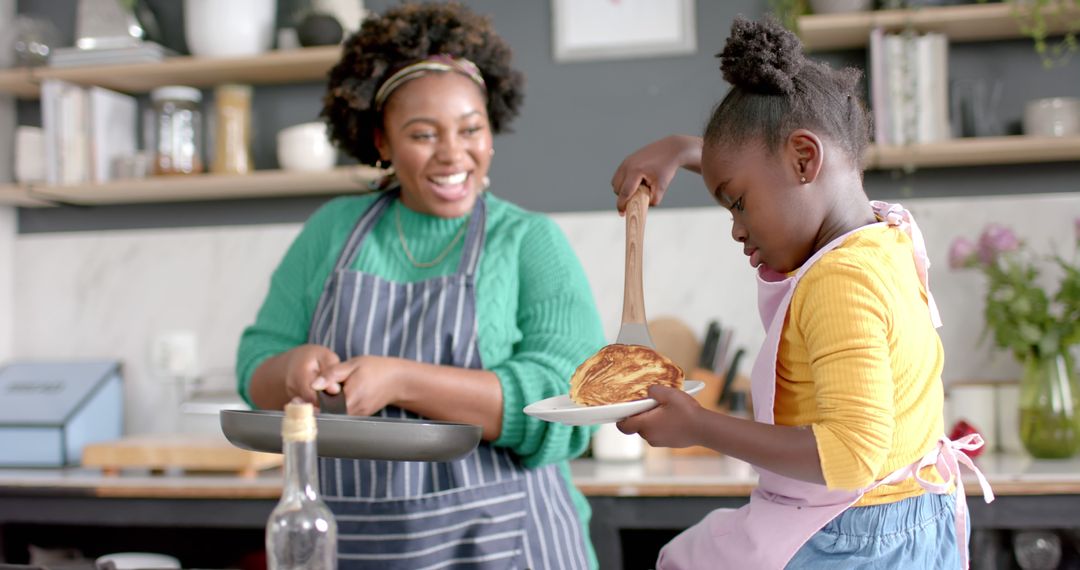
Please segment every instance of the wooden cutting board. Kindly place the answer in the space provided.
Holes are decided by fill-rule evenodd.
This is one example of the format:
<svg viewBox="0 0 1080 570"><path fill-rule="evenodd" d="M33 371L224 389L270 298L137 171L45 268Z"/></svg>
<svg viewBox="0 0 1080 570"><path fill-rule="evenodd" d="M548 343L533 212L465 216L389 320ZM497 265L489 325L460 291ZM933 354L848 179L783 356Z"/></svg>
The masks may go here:
<svg viewBox="0 0 1080 570"><path fill-rule="evenodd" d="M674 361L687 375L696 366L702 349L701 345L692 329L683 321L675 317L662 316L648 321L649 332L657 351Z"/></svg>
<svg viewBox="0 0 1080 570"><path fill-rule="evenodd" d="M128 437L119 440L89 444L83 450L82 463L84 467L101 468L106 475L117 475L123 469L147 469L154 470L181 469L185 471L201 471L234 472L243 477L253 477L261 470L279 467L282 463L282 455L239 449L220 436L183 434L154 434Z"/></svg>

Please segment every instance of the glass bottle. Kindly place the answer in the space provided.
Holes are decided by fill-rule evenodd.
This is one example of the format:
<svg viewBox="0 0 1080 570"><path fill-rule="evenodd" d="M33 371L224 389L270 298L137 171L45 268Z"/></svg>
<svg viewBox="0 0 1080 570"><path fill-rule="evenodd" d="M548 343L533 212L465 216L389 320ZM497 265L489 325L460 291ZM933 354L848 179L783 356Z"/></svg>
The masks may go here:
<svg viewBox="0 0 1080 570"><path fill-rule="evenodd" d="M213 143L215 147L214 158L211 164L211 172L223 174L247 174L253 170L250 150L252 86L246 85L227 84L218 86L215 90L216 116L215 137Z"/></svg>
<svg viewBox="0 0 1080 570"><path fill-rule="evenodd" d="M316 426L311 403L294 403L287 404L282 424L282 441L285 469L284 484L281 499L271 514L266 528L266 547L269 570L330 570L336 568L337 527L333 515L319 495L316 470Z"/></svg>
<svg viewBox="0 0 1080 570"><path fill-rule="evenodd" d="M1041 354L1035 348L1027 354L1020 391L1020 436L1025 448L1035 458L1067 458L1073 456L1080 448L1080 387L1068 352L1063 350L1049 354Z"/></svg>

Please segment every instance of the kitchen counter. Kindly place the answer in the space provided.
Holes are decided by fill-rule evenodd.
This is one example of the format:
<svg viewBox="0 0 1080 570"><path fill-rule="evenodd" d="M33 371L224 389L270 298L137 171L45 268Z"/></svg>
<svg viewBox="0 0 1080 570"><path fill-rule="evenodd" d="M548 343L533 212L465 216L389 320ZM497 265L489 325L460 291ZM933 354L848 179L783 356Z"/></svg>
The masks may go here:
<svg viewBox="0 0 1080 570"><path fill-rule="evenodd" d="M268 470L251 479L225 474L186 474L174 471L154 475L146 471L126 471L119 476L106 476L96 469L68 468L64 469L0 469L0 496L29 495L57 495L117 498L274 499L280 495L281 470ZM747 463L728 457L670 457L658 452L639 462L607 462L581 458L571 462L572 478L586 496L628 497L660 497L683 496L714 497L747 497L756 485L756 475ZM1067 460L1036 460L1021 454L989 454L976 459L998 496L1054 494L1080 494L1080 457ZM982 494L974 478L965 471L965 482L970 496Z"/></svg>
<svg viewBox="0 0 1080 570"><path fill-rule="evenodd" d="M748 496L756 484L756 474L748 464L730 457L666 457L659 455L649 457L646 461L625 463L578 460L570 463L574 482L586 495L627 497L648 496L701 496L705 497ZM975 460L998 496L1054 494L1080 494L1080 457L1064 460L1036 460L1024 454L986 454ZM981 496L982 492L974 475L962 468L966 490L969 495Z"/></svg>
<svg viewBox="0 0 1080 570"><path fill-rule="evenodd" d="M0 469L0 529L4 534L15 525L57 525L70 528L82 526L105 527L203 528L253 531L262 528L280 492L281 471L270 470L248 479L232 475L132 472L110 477L96 470L71 468L67 469ZM586 458L570 462L574 483L587 495L594 512L590 530L603 567L622 567L627 544L641 545L653 540L658 545L714 509L737 507L745 503L756 482L756 476L746 463L726 457L670 457L657 452L641 462L603 462ZM1025 455L988 455L977 460L999 498L991 505L984 504L974 478L965 476L974 528L996 529L1080 527L1080 458L1058 461L1033 460Z"/></svg>

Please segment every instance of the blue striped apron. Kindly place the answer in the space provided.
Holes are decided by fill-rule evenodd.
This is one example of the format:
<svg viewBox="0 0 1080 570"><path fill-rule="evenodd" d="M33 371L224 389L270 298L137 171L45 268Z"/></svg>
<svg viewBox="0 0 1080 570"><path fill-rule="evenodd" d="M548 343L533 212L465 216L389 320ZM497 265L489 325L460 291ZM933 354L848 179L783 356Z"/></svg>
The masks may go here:
<svg viewBox="0 0 1080 570"><path fill-rule="evenodd" d="M322 496L335 514L338 527L339 568L475 568L479 569L538 568L579 569L588 567L583 531L563 477L554 465L526 470L513 452L482 441L475 451L453 462L404 462L320 458ZM378 198L357 222L327 280L312 321L308 342L329 346L344 360L360 355L395 356L433 364L479 369L483 367L477 345L475 274L484 242L486 207L484 198L478 199L469 220L460 264L455 274L402 284L351 269L367 235L400 194L395 189ZM377 414L384 417L419 418L415 413L390 405Z"/></svg>

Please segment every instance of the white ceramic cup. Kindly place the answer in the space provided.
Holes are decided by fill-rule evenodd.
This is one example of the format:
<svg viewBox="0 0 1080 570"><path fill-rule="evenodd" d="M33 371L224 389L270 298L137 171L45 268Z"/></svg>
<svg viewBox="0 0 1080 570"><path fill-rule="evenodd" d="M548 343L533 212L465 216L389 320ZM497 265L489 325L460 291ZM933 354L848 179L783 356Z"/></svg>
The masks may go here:
<svg viewBox="0 0 1080 570"><path fill-rule="evenodd" d="M285 170L292 171L324 171L332 169L336 164L337 150L329 140L327 134L327 128L324 122L308 122L288 127L278 132L277 137L277 156L280 167Z"/></svg>
<svg viewBox="0 0 1080 570"><path fill-rule="evenodd" d="M1018 382L1002 384L995 387L997 391L997 424L998 450L1011 453L1023 452L1025 448L1020 437L1019 405L1020 399L1020 387Z"/></svg>
<svg viewBox="0 0 1080 570"><path fill-rule="evenodd" d="M95 567L103 568L106 562L111 562L117 570L140 569L178 569L182 567L178 559L167 555L153 553L135 552L125 552L103 555L95 560Z"/></svg>
<svg viewBox="0 0 1080 570"><path fill-rule="evenodd" d="M45 147L43 130L39 127L27 126L17 126L15 136L15 159L14 170L15 180L20 183L44 182L45 178L45 166L44 161Z"/></svg>
<svg viewBox="0 0 1080 570"><path fill-rule="evenodd" d="M184 32L189 50L193 55L203 57L239 57L256 55L270 49L274 38L276 0L184 0Z"/></svg>
<svg viewBox="0 0 1080 570"><path fill-rule="evenodd" d="M945 406L946 434L950 431L957 422L962 420L973 426L983 438L986 451L996 450L998 444L997 433L998 420L997 416L996 389L994 385L986 384L960 384L947 387Z"/></svg>
<svg viewBox="0 0 1080 570"><path fill-rule="evenodd" d="M1023 117L1023 128L1025 135L1034 136L1066 137L1080 135L1080 98L1054 97L1029 101L1025 107Z"/></svg>
<svg viewBox="0 0 1080 570"><path fill-rule="evenodd" d="M644 453L644 441L638 434L627 435L618 430L615 424L602 424L593 437L592 444L593 455L597 460L606 461L633 461L640 460Z"/></svg>

